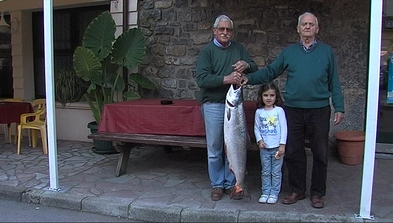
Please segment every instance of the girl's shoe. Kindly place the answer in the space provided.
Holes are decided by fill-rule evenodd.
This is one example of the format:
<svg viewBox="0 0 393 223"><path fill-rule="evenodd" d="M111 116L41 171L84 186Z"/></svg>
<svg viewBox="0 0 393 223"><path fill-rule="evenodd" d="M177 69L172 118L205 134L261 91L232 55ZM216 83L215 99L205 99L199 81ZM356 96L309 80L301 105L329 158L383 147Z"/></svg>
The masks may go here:
<svg viewBox="0 0 393 223"><path fill-rule="evenodd" d="M278 198L276 197L278 196L270 195L267 200L266 202L269 204L275 204L276 203Z"/></svg>
<svg viewBox="0 0 393 223"><path fill-rule="evenodd" d="M258 201L260 203L267 203L267 201L269 197L268 195L261 195L261 196Z"/></svg>

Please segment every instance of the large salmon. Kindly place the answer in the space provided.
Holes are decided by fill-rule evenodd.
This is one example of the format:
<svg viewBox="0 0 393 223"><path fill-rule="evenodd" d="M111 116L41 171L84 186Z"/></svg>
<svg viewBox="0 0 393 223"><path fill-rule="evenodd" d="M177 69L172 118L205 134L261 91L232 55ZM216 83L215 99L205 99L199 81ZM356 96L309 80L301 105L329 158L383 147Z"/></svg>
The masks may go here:
<svg viewBox="0 0 393 223"><path fill-rule="evenodd" d="M237 193L243 193L244 187L244 181L246 173L247 148L250 142L249 135L247 129L245 114L243 106L243 100L242 89L243 88L239 87L235 89L235 85L231 85L228 91L226 96L225 109L224 132L224 137L225 149L226 153L229 163L229 168L234 174L236 178L235 190L232 190ZM232 193L231 197L234 195Z"/></svg>

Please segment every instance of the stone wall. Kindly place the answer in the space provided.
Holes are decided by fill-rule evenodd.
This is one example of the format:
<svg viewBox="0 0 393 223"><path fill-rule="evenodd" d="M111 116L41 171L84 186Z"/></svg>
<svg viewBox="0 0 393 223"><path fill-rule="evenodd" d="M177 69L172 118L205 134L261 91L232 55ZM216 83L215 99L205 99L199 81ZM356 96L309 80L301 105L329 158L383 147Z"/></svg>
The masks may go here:
<svg viewBox="0 0 393 223"><path fill-rule="evenodd" d="M200 49L213 39L212 25L216 17L221 14L226 14L234 20L235 29L234 38L244 44L257 64L261 67L272 62L285 46L300 40L296 30L298 16L304 12L308 11L313 13L318 17L320 26L319 39L331 45L335 51L343 90L345 97L346 113L344 122L338 126L332 126L332 132L338 129L348 129L363 130L365 114L365 104L367 81L368 31L369 21L369 1L363 0L248 0L217 0L213 1L205 0L141 0L139 7L139 22L148 40L148 52L140 71L155 83L158 87L155 92L141 92L145 97L195 99L199 89L195 82L195 74L196 60ZM256 100L256 87L247 86L245 93L246 99ZM284 84L285 74L276 81L282 89Z"/></svg>

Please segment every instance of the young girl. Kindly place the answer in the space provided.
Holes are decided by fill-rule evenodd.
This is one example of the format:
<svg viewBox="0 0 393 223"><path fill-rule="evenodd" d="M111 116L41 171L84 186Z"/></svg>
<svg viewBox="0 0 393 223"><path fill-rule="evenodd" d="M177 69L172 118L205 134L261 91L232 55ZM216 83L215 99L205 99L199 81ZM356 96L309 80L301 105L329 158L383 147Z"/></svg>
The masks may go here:
<svg viewBox="0 0 393 223"><path fill-rule="evenodd" d="M262 194L258 201L260 203L275 204L277 201L281 186L282 174L281 170L283 162L283 156L285 152L285 147L287 136L287 123L285 113L282 107L283 102L278 89L273 82L262 85L259 90L257 104L258 108L255 113L254 133L255 133L256 140L260 149L260 156L262 168L261 174L262 188Z"/></svg>

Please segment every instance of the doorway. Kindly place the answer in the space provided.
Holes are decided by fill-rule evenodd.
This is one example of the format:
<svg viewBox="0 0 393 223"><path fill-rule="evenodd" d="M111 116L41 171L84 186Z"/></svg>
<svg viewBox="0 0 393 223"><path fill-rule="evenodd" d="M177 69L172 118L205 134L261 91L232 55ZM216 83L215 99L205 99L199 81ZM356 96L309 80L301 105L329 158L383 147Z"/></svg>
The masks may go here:
<svg viewBox="0 0 393 223"><path fill-rule="evenodd" d="M11 34L9 33L0 33L0 98L13 98L13 83L12 66L11 45ZM5 20L9 19L9 16L4 16Z"/></svg>
<svg viewBox="0 0 393 223"><path fill-rule="evenodd" d="M393 104L390 98L388 101L388 90L393 88L393 81L392 83L388 76L389 74L389 67L393 68L390 64L392 64L389 58L393 56L389 55L386 50L386 55L381 54L381 64L380 75L379 98L379 102L377 130L377 143L384 144L393 144ZM391 69L390 73L392 73Z"/></svg>

